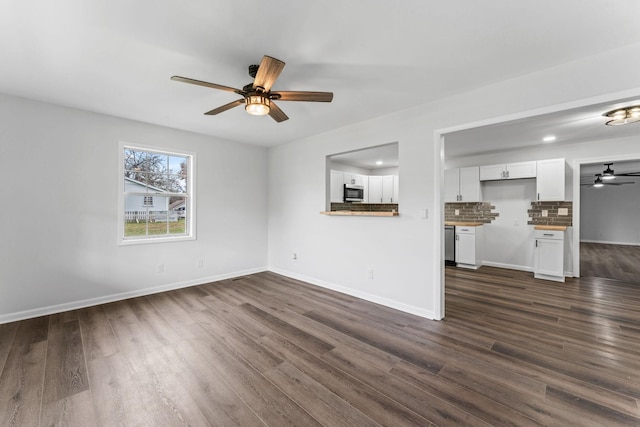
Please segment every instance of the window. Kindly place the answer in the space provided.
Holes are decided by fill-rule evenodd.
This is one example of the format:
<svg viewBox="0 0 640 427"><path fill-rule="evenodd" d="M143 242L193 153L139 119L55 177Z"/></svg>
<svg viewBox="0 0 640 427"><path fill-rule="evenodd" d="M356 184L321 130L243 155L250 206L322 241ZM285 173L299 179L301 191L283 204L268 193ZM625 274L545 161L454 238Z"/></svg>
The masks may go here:
<svg viewBox="0 0 640 427"><path fill-rule="evenodd" d="M120 167L119 238L120 244L127 244L161 242L190 239L195 239L195 225L193 184L194 155L190 153L162 150L153 148L127 145L120 143Z"/></svg>

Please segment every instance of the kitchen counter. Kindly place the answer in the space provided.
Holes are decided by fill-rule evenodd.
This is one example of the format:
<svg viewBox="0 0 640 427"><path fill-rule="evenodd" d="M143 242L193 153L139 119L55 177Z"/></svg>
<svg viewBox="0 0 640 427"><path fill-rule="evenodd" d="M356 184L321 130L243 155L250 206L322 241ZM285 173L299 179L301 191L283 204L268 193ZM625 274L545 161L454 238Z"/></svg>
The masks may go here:
<svg viewBox="0 0 640 427"><path fill-rule="evenodd" d="M484 223L474 222L453 221L445 221L444 225L447 226L458 226L473 227L482 226L483 224Z"/></svg>
<svg viewBox="0 0 640 427"><path fill-rule="evenodd" d="M387 217L398 216L399 214L398 212L376 211L349 211L344 210L340 211L329 211L319 212L322 214L332 216L370 216Z"/></svg>
<svg viewBox="0 0 640 427"><path fill-rule="evenodd" d="M566 231L567 227L568 226L559 226L541 225L537 225L533 228L536 230L553 231Z"/></svg>

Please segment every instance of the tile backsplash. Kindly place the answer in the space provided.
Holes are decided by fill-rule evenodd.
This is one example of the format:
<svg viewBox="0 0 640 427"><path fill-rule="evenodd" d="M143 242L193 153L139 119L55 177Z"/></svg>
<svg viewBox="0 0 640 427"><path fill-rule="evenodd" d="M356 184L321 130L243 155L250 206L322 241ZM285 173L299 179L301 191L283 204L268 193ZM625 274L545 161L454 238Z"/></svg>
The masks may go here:
<svg viewBox="0 0 640 427"><path fill-rule="evenodd" d="M496 208L489 202L452 202L450 203L445 203L445 221L477 222L487 224L492 222L500 213L490 211ZM458 215L456 215L456 210L458 211Z"/></svg>
<svg viewBox="0 0 640 427"><path fill-rule="evenodd" d="M387 212L391 212L393 211L398 212L398 204L380 204L358 203L331 203L331 211L364 211Z"/></svg>
<svg viewBox="0 0 640 427"><path fill-rule="evenodd" d="M527 224L534 225L567 226L572 226L572 211L573 205L572 201L547 202L542 201L540 202L532 202L531 207L528 211L530 219Z"/></svg>

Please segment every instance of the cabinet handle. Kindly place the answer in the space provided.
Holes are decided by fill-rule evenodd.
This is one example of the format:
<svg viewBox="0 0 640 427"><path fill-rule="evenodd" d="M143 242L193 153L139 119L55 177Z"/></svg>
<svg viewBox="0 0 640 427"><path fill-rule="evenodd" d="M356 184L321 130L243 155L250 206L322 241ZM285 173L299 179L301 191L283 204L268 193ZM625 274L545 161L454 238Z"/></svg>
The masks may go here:
<svg viewBox="0 0 640 427"><path fill-rule="evenodd" d="M548 236L552 237L555 235L551 233L543 233L544 236Z"/></svg>
<svg viewBox="0 0 640 427"><path fill-rule="evenodd" d="M455 240L459 240L459 235L456 235L455 238Z"/></svg>
<svg viewBox="0 0 640 427"><path fill-rule="evenodd" d="M509 177L509 173L511 172L507 171L506 172L507 179Z"/></svg>
<svg viewBox="0 0 640 427"><path fill-rule="evenodd" d="M539 202L540 198L540 193L537 193L537 199Z"/></svg>
<svg viewBox="0 0 640 427"><path fill-rule="evenodd" d="M538 240L535 240L535 246L537 249L538 245Z"/></svg>

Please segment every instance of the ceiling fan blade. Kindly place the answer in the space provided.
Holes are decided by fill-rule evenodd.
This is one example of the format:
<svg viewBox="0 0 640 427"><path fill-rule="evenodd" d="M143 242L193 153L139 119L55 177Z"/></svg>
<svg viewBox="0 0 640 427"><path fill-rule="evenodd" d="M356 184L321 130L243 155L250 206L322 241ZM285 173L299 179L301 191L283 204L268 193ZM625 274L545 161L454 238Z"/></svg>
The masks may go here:
<svg viewBox="0 0 640 427"><path fill-rule="evenodd" d="M180 82L192 84L207 87L221 90L225 91L234 92L241 95L246 94L242 90L226 86L193 79L188 78L179 76L172 76L171 79L172 80Z"/></svg>
<svg viewBox="0 0 640 427"><path fill-rule="evenodd" d="M270 106L269 116L273 118L276 122L281 122L287 120L288 120L288 116L274 103L272 102L271 101Z"/></svg>
<svg viewBox="0 0 640 427"><path fill-rule="evenodd" d="M331 102L333 98L333 92L321 92L299 91L279 91L271 93L271 98L281 101L298 101L321 102Z"/></svg>
<svg viewBox="0 0 640 427"><path fill-rule="evenodd" d="M224 105L204 113L206 115L214 115L218 114L245 103L245 99L240 99Z"/></svg>
<svg viewBox="0 0 640 427"><path fill-rule="evenodd" d="M260 64L253 83L254 88L260 87L264 88L264 91L268 92L282 71L285 65L285 63L279 60L266 55L265 54Z"/></svg>

